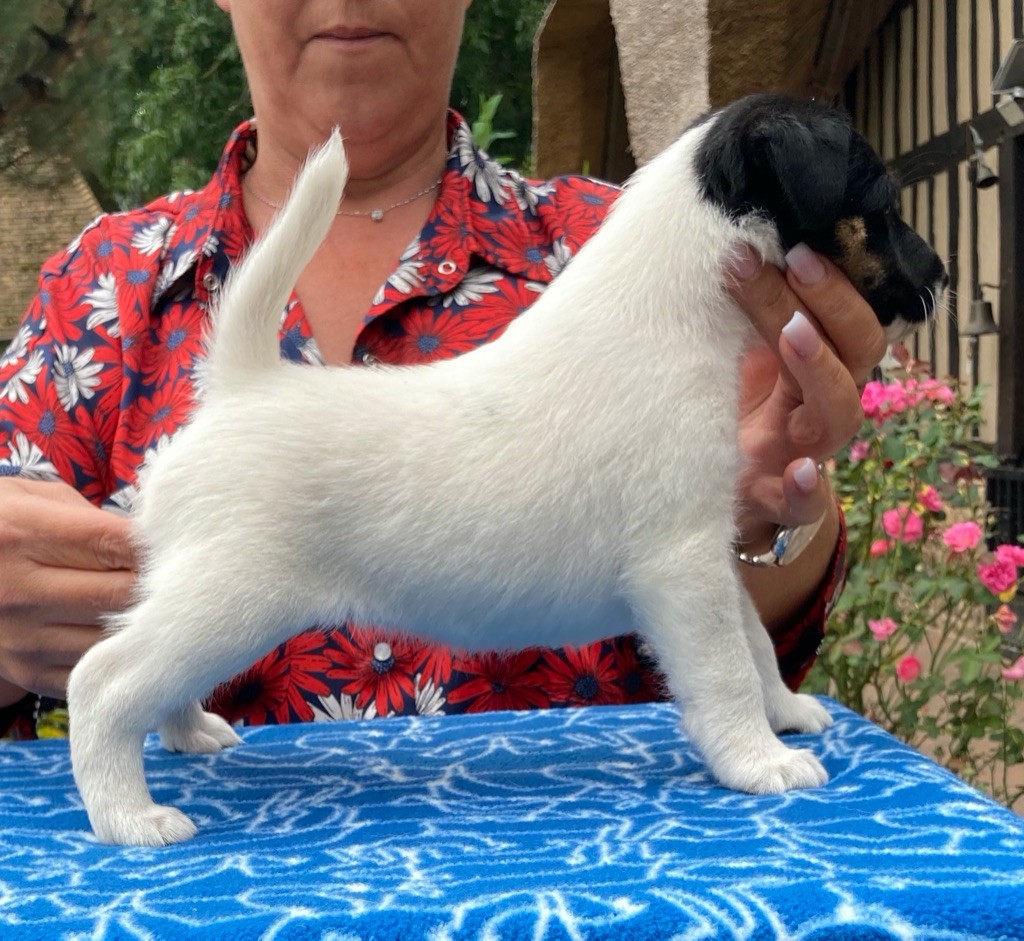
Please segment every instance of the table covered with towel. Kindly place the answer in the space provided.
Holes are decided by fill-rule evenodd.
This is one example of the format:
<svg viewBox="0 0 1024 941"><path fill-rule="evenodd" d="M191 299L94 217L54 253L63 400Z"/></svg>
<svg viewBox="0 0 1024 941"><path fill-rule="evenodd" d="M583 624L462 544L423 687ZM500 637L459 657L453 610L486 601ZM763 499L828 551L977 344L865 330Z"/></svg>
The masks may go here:
<svg viewBox="0 0 1024 941"><path fill-rule="evenodd" d="M192 842L158 849L111 847L95 842L73 783L66 740L0 744L0 939L380 939L631 939L765 938L836 939L1024 939L1024 821L857 715L828 700L837 724L821 736L786 736L790 744L814 749L832 777L824 788L763 797L730 792L716 785L679 731L679 710L666 704L327 723L245 729L241 746L212 756L170 755L151 736L146 745L147 776L156 800L176 804L192 816L201 830Z"/></svg>

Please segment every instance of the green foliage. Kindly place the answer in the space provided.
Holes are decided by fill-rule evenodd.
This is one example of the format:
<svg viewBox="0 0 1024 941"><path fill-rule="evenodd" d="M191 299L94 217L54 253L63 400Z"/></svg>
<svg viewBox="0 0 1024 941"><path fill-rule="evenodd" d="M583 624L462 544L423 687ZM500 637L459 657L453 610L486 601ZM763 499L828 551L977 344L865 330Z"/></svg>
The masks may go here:
<svg viewBox="0 0 1024 941"><path fill-rule="evenodd" d="M43 157L66 157L83 172L108 208L136 205L164 192L202 185L212 172L230 130L251 113L247 89L228 17L210 0L177 0L173 3L148 0L89 0L92 19L83 37L76 37L75 55L62 67L45 96L0 128L0 170L17 158L38 168ZM533 36L545 7L545 0L475 0L468 12L462 48L452 89L451 104L469 119L487 127L492 155L520 165L528 160L531 136L531 61ZM0 16L0 107L4 107L4 90L21 96L18 79L45 59L46 44L34 27L57 31L72 0L25 0ZM494 131L495 112L500 102L504 131Z"/></svg>
<svg viewBox="0 0 1024 941"><path fill-rule="evenodd" d="M923 748L969 781L985 786L1011 807L1024 793L1010 788L1006 771L1022 762L1023 733L1011 723L1024 699L1024 657L1010 664L1018 652L1010 641L1017 619L1008 604L1018 592L1024 553L1020 547L1000 546L990 552L985 537L993 519L985 498L981 468L997 463L977 442L983 391L965 397L961 391L929 379L913 364L904 381L869 384L862 397L867 418L858 437L836 461L833 481L848 523L848 583L828 626L826 641L808 683L811 690L831 694L914 746Z"/></svg>
<svg viewBox="0 0 1024 941"><path fill-rule="evenodd" d="M503 96L499 93L486 99L481 94L477 119L472 122L471 129L474 142L483 150L490 152L495 142L514 138L514 133L510 131L500 131L495 129L494 123L497 110L501 103ZM505 156L497 158L499 162L506 164L512 161L511 157Z"/></svg>
<svg viewBox="0 0 1024 941"><path fill-rule="evenodd" d="M481 102L500 92L502 96L502 123L511 133L510 137L494 141L489 153L495 157L506 157L518 167L528 163L532 133L532 43L548 0L474 0L467 13L465 29L452 87L451 104L469 120L476 119Z"/></svg>

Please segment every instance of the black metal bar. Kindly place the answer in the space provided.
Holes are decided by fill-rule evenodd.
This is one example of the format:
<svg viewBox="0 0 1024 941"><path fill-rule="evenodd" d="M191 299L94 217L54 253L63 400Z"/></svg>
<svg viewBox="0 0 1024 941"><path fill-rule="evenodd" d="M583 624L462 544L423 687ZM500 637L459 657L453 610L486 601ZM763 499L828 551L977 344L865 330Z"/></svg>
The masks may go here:
<svg viewBox="0 0 1024 941"><path fill-rule="evenodd" d="M1024 376L1021 365L1024 361L1024 237L1020 230L1020 219L1024 217L1024 137L1019 136L1004 142L999 151L1000 199L1000 276L997 425L996 446L999 455L1018 464L1024 463Z"/></svg>
<svg viewBox="0 0 1024 941"><path fill-rule="evenodd" d="M951 129L959 127L958 112L958 54L957 7L956 0L946 0L946 78L948 125ZM959 259L960 179L958 169L954 168L948 175L948 199L949 253L948 268L951 295L956 298L959 288ZM949 372L956 377L960 376L959 337L957 320L954 316L950 318L947 347Z"/></svg>

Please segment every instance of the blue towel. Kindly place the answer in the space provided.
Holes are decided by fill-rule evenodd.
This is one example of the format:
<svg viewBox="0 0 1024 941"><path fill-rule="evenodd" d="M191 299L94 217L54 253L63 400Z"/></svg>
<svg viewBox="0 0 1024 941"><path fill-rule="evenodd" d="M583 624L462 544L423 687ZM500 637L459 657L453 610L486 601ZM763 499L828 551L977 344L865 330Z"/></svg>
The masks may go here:
<svg viewBox="0 0 1024 941"><path fill-rule="evenodd" d="M244 745L214 756L168 755L152 736L146 745L147 776L157 800L179 805L202 827L195 841L163 849L112 848L94 842L72 781L66 741L0 744L0 940L69 938L237 939L531 939L605 939L798 938L807 941L873 941L877 939L1024 939L1024 821L846 709L826 700L838 722L827 734L788 739L821 755L832 779L825 788L764 798L717 788L679 733L676 707L665 704L255 728L243 731Z"/></svg>

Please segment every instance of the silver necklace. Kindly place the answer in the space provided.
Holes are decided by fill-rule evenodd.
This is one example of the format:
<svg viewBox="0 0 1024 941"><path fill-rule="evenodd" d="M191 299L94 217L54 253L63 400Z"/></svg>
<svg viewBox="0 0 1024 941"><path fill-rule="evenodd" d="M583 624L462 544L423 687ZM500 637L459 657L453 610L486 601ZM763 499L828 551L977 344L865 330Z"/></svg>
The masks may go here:
<svg viewBox="0 0 1024 941"><path fill-rule="evenodd" d="M381 222L386 212L413 202L419 199L438 188L443 178L443 174L438 179L420 191L405 199L384 207L367 210L344 211L340 209L336 212L336 216L361 217L367 217L376 222ZM283 204L272 201L259 194L243 180L243 186L248 193L260 202L274 209L281 209Z"/></svg>

